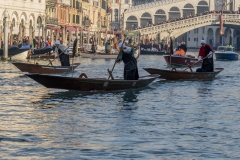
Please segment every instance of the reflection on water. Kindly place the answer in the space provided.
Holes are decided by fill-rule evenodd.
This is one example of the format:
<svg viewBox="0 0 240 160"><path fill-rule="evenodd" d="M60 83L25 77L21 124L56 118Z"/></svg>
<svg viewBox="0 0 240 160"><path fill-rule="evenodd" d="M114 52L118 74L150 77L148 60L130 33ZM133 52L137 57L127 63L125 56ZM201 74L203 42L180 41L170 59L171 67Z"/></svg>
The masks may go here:
<svg viewBox="0 0 240 160"><path fill-rule="evenodd" d="M240 135L239 117L240 111L240 90L239 75L240 61L228 62L215 61L215 67L221 67L225 69L212 81L176 81L156 80L145 88L112 92L84 92L52 89L46 88L26 76L9 62L0 61L0 72L0 145L1 159L240 159L239 151ZM90 77L108 78L107 68L113 67L114 60L95 60L79 58L73 61L82 63L73 76L79 76L78 72L84 72ZM141 68L149 67L156 68L165 68L166 64L162 56L147 56L140 56L138 60L139 74L143 76L149 74ZM123 63L116 65L113 73L114 77L123 78ZM57 60L54 64L60 64ZM65 74L66 77L72 74Z"/></svg>

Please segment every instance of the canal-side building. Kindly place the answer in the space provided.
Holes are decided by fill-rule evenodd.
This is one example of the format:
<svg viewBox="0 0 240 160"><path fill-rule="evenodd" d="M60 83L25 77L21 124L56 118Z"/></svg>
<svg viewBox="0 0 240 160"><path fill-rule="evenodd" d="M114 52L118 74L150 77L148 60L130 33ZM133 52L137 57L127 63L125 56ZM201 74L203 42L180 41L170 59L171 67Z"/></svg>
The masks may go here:
<svg viewBox="0 0 240 160"><path fill-rule="evenodd" d="M3 37L4 15L5 9L8 13L8 17L7 20L8 26L9 44L11 44L15 41L21 41L24 36L29 36L29 39L32 39L34 37L39 37L43 35L44 34L45 22L45 8L46 4L44 0L9 0L5 1L1 0L0 3L0 13L1 17L0 22L0 36L3 41Z"/></svg>

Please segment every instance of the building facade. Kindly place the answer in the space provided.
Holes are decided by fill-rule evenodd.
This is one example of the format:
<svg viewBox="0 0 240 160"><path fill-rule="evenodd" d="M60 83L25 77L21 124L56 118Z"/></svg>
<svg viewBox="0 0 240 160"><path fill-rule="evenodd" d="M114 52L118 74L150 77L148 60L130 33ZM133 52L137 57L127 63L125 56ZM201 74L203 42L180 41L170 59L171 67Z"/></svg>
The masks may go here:
<svg viewBox="0 0 240 160"><path fill-rule="evenodd" d="M4 12L7 11L8 13L8 17L6 22L8 23L8 34L9 44L11 44L15 41L21 41L24 36L29 36L30 39L34 37L40 36L44 34L45 22L45 8L46 4L45 1L41 0L24 0L26 1L18 0L10 0L6 1L0 1L0 11L1 15L0 24L0 36L3 41L3 32L4 20L3 22L4 16Z"/></svg>

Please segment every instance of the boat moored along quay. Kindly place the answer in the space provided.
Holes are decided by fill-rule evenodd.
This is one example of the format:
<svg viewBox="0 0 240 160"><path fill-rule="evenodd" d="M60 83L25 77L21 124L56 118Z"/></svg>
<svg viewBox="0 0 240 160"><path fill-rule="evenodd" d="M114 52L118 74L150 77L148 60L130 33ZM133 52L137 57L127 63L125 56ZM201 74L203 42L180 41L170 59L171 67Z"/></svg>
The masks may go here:
<svg viewBox="0 0 240 160"><path fill-rule="evenodd" d="M223 70L225 69L221 68L215 68L214 72L189 72L187 71L167 70L152 68L142 68L145 70L149 73L152 74L158 74L161 76L158 78L169 80L201 80L212 79Z"/></svg>
<svg viewBox="0 0 240 160"><path fill-rule="evenodd" d="M155 79L159 77L159 75L157 74L150 75L141 77L140 76L138 80L129 80L117 79L111 80L104 78L87 78L85 75L85 78L76 77L66 77L53 75L37 74L25 74L29 77L39 83L48 88L63 89L69 90L88 91L102 91L100 90L107 91L124 90L129 89L133 89L145 87L155 80Z"/></svg>
<svg viewBox="0 0 240 160"><path fill-rule="evenodd" d="M47 65L33 64L27 63L13 62L15 63L11 63L15 66L20 70L23 72L33 73L46 74L55 74L68 72L72 72L81 64L79 63L75 63L71 66L51 66Z"/></svg>

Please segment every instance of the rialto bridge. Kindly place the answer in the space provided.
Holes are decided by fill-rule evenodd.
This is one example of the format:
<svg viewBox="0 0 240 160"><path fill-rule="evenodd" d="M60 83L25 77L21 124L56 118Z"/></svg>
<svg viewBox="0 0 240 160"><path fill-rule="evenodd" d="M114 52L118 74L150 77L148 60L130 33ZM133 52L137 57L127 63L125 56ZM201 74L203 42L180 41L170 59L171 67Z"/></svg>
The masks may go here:
<svg viewBox="0 0 240 160"><path fill-rule="evenodd" d="M236 12L223 12L223 21L224 25L223 30L225 38L229 37L233 37L234 32L240 31L239 24L240 26L240 1L236 0L231 1L229 0L223 0L220 3L219 0L209 0L211 1L201 0L192 1L188 0L166 0L164 1L157 1L136 6L133 6L127 10L124 14L124 26L123 26L125 30L137 30L141 32L142 38L147 37L153 39L160 35L159 39L163 39L170 36L176 38L189 31L206 26L215 28L212 34L214 34L213 39L220 39L219 36L220 29L219 27L220 23L219 18L220 13L216 11L222 10L227 11L231 10ZM208 33L202 36L204 39L208 39ZM214 43L217 45L217 42Z"/></svg>
<svg viewBox="0 0 240 160"><path fill-rule="evenodd" d="M186 19L173 22L166 23L154 26L145 27L140 29L138 29L143 36L156 37L158 33L159 35L160 33L160 39L170 36L175 37L175 38L191 30L205 26L212 26L216 25L219 26L220 24L219 15L221 14L216 14L212 13L214 14L209 14L191 18ZM224 30L222 31L226 33L224 34L225 36L229 28L235 29L236 31L240 30L239 26L240 24L240 14L223 14ZM219 35L220 31L218 27L218 33L215 35Z"/></svg>

